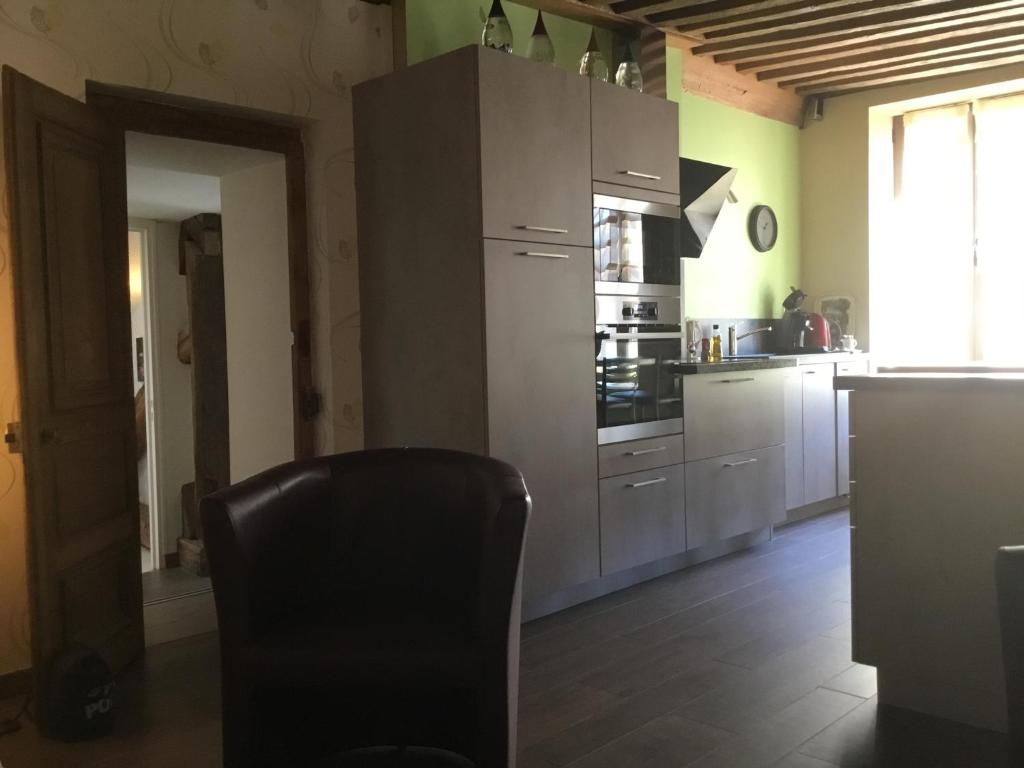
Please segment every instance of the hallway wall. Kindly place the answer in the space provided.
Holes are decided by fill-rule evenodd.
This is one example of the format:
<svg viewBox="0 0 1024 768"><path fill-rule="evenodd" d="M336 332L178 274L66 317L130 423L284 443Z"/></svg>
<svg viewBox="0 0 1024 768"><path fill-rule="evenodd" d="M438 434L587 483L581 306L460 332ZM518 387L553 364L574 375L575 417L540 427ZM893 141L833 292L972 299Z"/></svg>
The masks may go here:
<svg viewBox="0 0 1024 768"><path fill-rule="evenodd" d="M358 296L350 87L355 83L391 70L391 9L354 0L308 0L300 3L259 0L34 0L0 0L0 62L76 98L83 99L86 79L189 96L291 115L303 122L305 130L315 382L327 407L317 423L317 449L321 452L359 448L362 443ZM0 449L0 675L29 666L23 472L20 458ZM0 420L15 421L18 412L15 371L6 203L0 214Z"/></svg>

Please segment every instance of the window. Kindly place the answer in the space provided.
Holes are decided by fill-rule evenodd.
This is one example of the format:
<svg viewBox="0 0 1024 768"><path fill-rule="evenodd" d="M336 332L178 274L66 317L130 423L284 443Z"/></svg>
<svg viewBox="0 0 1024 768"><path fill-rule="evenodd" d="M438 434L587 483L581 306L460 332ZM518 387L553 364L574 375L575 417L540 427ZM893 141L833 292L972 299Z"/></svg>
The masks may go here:
<svg viewBox="0 0 1024 768"><path fill-rule="evenodd" d="M1024 180L1024 94L908 112L893 119L893 198L885 260L871 266L880 272L872 277L872 326L880 331L872 340L872 349L883 359L909 364L960 363L970 361L1024 365L1024 335L1017 331L1021 291L1024 287L1024 244L1018 231L1024 222L1020 191Z"/></svg>

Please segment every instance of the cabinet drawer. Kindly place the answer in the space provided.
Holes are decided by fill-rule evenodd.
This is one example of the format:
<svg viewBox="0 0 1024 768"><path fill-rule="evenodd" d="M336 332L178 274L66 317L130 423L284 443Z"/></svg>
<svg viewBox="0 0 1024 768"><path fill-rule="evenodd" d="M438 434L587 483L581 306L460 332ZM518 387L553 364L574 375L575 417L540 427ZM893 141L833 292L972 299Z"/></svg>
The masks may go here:
<svg viewBox="0 0 1024 768"><path fill-rule="evenodd" d="M599 473L602 478L664 466L682 463L684 459L684 444L683 435L670 435L666 436L599 446Z"/></svg>
<svg viewBox="0 0 1024 768"><path fill-rule="evenodd" d="M689 461L781 444L784 440L784 369L691 375L684 377L684 429L686 460Z"/></svg>
<svg viewBox="0 0 1024 768"><path fill-rule="evenodd" d="M686 464L686 536L688 549L693 549L709 543L763 528L774 522L785 520L785 484L784 447L780 445Z"/></svg>
<svg viewBox="0 0 1024 768"><path fill-rule="evenodd" d="M606 575L682 552L686 549L684 465L679 464L662 468L600 480L601 574Z"/></svg>
<svg viewBox="0 0 1024 768"><path fill-rule="evenodd" d="M673 102L606 83L591 81L593 174L595 180L636 188L679 194L679 150L678 105Z"/></svg>

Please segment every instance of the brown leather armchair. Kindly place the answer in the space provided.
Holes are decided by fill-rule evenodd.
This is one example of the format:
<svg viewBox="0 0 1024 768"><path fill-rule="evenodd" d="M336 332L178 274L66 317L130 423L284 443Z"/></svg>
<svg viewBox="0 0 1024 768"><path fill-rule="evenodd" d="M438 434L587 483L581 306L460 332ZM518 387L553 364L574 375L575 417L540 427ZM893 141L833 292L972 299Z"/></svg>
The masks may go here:
<svg viewBox="0 0 1024 768"><path fill-rule="evenodd" d="M220 628L224 753L226 768L268 764L300 765L320 755L377 744L411 744L448 749L471 758L479 768L514 767L519 643L521 559L530 501L520 472L504 462L459 452L429 449L387 449L337 455L282 465L202 499L201 512Z"/></svg>

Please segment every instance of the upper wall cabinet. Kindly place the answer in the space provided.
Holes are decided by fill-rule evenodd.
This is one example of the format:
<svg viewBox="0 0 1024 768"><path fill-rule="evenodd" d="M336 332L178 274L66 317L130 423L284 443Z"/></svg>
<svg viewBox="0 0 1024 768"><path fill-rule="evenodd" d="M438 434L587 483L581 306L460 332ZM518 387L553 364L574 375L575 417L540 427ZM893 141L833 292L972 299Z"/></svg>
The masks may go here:
<svg viewBox="0 0 1024 768"><path fill-rule="evenodd" d="M591 81L593 180L625 186L679 195L678 105L671 101L598 81Z"/></svg>
<svg viewBox="0 0 1024 768"><path fill-rule="evenodd" d="M587 246L592 245L590 110L589 82L580 76L482 47L478 51L483 235L490 238Z"/></svg>

